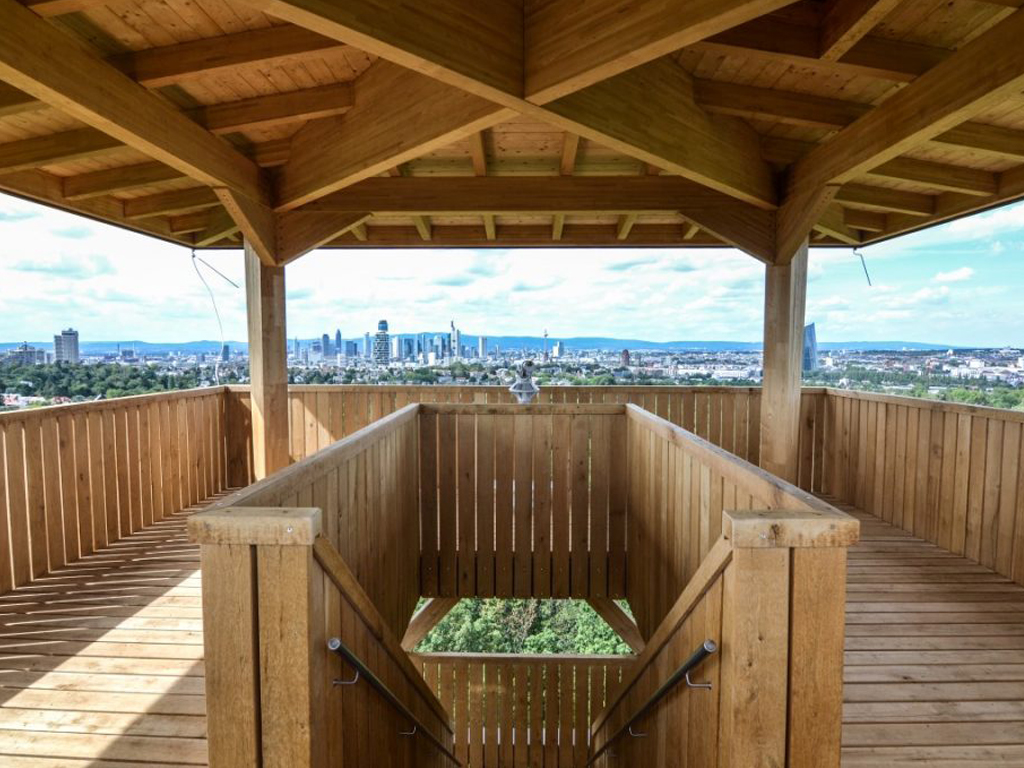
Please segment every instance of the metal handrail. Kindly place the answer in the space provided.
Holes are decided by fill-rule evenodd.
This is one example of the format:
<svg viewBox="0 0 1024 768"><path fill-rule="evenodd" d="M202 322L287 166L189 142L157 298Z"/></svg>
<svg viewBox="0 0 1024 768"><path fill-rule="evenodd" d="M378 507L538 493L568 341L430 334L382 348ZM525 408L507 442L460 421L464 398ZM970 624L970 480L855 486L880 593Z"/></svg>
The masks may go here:
<svg viewBox="0 0 1024 768"><path fill-rule="evenodd" d="M364 663L360 658L337 637L333 637L328 640L327 646L328 650L338 655L347 661L356 671L356 676L350 681L335 681L342 685L353 685L360 679L365 679L374 688L412 724L412 731L399 731L400 735L411 736L422 734L439 750L443 753L457 766L463 766L458 759L416 716Z"/></svg>
<svg viewBox="0 0 1024 768"><path fill-rule="evenodd" d="M711 683L693 683L689 677L690 673L709 656L718 650L718 646L713 640L707 639L698 648L650 697L602 746L584 765L589 766L595 762L610 745L626 732L636 739L647 734L634 732L632 726L660 701L671 689L681 681L685 680L688 687L694 688L711 689Z"/></svg>

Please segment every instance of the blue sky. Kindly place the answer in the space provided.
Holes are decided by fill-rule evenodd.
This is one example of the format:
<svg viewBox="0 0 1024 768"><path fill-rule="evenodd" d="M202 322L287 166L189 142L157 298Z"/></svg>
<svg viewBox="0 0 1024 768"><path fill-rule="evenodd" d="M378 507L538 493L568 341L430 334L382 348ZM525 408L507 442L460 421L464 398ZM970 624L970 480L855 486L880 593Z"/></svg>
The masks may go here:
<svg viewBox="0 0 1024 768"><path fill-rule="evenodd" d="M452 318L467 334L568 336L618 336L659 341L693 339L758 340L761 335L764 266L751 258L729 249L658 249L448 251L443 250L317 251L288 267L288 334L307 338L340 328L346 337L358 336L386 317L395 332L445 329ZM181 341L220 338L209 296L195 273L187 249L0 194L0 341L45 340L69 324L79 329L83 340ZM869 288L859 259L848 249L811 250L807 319L816 322L820 341L895 340L990 346L1024 346L1024 203L863 249L873 284ZM245 339L245 293L205 270L217 300L227 339ZM200 255L237 283L244 282L240 251L203 251Z"/></svg>

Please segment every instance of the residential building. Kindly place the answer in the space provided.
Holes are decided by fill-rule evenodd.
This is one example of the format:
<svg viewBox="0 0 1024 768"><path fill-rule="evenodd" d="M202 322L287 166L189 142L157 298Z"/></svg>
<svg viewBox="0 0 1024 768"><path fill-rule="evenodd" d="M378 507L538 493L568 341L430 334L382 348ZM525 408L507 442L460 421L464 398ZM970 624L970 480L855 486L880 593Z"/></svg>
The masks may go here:
<svg viewBox="0 0 1024 768"><path fill-rule="evenodd" d="M76 364L80 362L79 347L79 334L77 330L69 328L64 330L58 335L54 335L54 351L55 361L59 363L65 363Z"/></svg>

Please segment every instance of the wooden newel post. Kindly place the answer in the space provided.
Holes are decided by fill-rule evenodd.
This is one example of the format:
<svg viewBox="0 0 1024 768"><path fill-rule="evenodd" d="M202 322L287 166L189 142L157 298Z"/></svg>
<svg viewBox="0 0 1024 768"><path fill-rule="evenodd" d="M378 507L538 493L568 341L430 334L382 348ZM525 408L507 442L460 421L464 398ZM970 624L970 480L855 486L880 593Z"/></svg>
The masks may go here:
<svg viewBox="0 0 1024 768"><path fill-rule="evenodd" d="M720 741L723 757L719 765L737 768L784 765L788 768L838 768L840 762L847 549L859 539L859 521L842 513L802 511L747 511L723 513L723 536L733 544L732 562L724 573Z"/></svg>
<svg viewBox="0 0 1024 768"><path fill-rule="evenodd" d="M234 507L196 514L188 520L190 537L201 545L202 591L210 768L320 768L326 764L325 715L327 672L323 579L313 558L313 543L321 531L321 511L316 508L258 508Z"/></svg>

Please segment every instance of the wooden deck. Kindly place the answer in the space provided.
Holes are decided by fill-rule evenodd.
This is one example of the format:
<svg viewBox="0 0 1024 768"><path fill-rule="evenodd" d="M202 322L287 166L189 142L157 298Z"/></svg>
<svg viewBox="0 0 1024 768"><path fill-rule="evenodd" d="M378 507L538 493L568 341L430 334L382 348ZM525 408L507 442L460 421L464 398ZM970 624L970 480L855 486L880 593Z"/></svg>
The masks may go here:
<svg viewBox="0 0 1024 768"><path fill-rule="evenodd" d="M8 768L128 768L206 765L206 752L198 552L186 540L183 514L156 525L53 575L0 599L0 764ZM1024 766L1024 589L989 570L918 539L865 514L856 513L864 522L862 542L850 552L849 600L843 766L847 767L916 765L969 766Z"/></svg>
<svg viewBox="0 0 1024 768"><path fill-rule="evenodd" d="M187 542L184 513L168 519L0 599L0 764L6 768L114 768L206 765L204 680L198 549Z"/></svg>
<svg viewBox="0 0 1024 768"><path fill-rule="evenodd" d="M1024 766L1024 589L992 571L917 538L874 517L846 509L863 520L861 543L850 550L846 654L843 768L938 765L948 767Z"/></svg>

